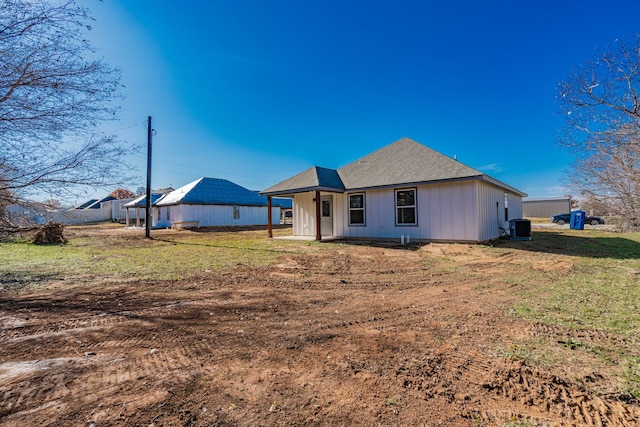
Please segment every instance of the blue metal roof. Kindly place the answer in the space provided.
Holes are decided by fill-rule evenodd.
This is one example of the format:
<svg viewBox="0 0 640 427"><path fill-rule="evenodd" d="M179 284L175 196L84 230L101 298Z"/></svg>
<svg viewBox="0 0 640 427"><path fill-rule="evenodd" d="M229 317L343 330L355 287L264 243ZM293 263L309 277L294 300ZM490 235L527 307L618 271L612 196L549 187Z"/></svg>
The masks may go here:
<svg viewBox="0 0 640 427"><path fill-rule="evenodd" d="M143 195L129 202L124 205L126 207L145 207L146 205L146 195ZM157 200L163 196L163 194L161 193L152 193L151 196L151 204L155 204Z"/></svg>
<svg viewBox="0 0 640 427"><path fill-rule="evenodd" d="M203 177L175 190L167 194L154 205L159 206L164 206L181 204L224 205L255 206L267 206L267 198L257 193L225 179ZM273 203L274 207L279 205Z"/></svg>

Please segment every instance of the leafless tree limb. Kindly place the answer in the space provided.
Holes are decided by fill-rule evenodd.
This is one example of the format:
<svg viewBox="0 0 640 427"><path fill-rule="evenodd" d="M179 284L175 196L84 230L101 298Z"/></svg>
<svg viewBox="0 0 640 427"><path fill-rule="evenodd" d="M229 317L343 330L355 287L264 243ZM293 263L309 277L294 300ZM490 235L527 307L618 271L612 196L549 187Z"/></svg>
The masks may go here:
<svg viewBox="0 0 640 427"><path fill-rule="evenodd" d="M568 181L586 197L601 202L606 202L630 227L640 227L640 34L628 38L619 40L596 58L575 69L571 76L559 84L558 98L561 110L565 115L567 125L564 134L559 138L559 143L570 150L576 158Z"/></svg>

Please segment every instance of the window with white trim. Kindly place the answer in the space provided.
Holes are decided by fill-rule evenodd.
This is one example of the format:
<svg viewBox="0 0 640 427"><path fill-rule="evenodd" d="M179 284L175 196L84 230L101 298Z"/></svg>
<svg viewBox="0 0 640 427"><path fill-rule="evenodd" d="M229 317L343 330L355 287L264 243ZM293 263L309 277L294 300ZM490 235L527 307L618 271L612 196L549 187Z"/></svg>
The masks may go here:
<svg viewBox="0 0 640 427"><path fill-rule="evenodd" d="M239 207L235 206L233 208L233 219L235 220L240 219L240 211Z"/></svg>
<svg viewBox="0 0 640 427"><path fill-rule="evenodd" d="M365 193L358 193L356 194L349 194L349 225L365 225Z"/></svg>
<svg viewBox="0 0 640 427"><path fill-rule="evenodd" d="M396 218L396 225L417 225L416 188L412 189L401 189L395 190Z"/></svg>

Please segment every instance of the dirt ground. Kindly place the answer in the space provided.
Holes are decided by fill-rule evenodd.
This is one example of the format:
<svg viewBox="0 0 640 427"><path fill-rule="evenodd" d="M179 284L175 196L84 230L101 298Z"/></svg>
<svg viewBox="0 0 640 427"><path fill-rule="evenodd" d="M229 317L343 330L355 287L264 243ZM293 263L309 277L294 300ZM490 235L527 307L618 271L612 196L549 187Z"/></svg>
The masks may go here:
<svg viewBox="0 0 640 427"><path fill-rule="evenodd" d="M640 406L630 395L617 392L615 381L581 364L567 348L566 363L542 369L507 356L510 349L533 337L564 337L579 333L512 318L507 311L514 298L500 278L501 268L514 271L553 270L565 275L572 268L572 258L522 251L487 251L475 245L430 244L414 250L383 246L329 244L311 254L287 254L268 268L250 268L240 265L231 270L212 272L190 281L146 282L92 286L86 283L49 284L47 290L18 295L0 293L0 426L256 426L261 425L384 426L638 426ZM444 258L455 258L456 269L469 269L468 279L430 267ZM597 331L580 331L580 340L618 340Z"/></svg>

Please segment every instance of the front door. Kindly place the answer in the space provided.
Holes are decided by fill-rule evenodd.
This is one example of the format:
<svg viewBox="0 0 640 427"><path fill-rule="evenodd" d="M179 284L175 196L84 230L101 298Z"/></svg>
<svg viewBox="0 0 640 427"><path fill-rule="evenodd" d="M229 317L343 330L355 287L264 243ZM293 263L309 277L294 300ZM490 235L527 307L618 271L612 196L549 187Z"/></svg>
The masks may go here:
<svg viewBox="0 0 640 427"><path fill-rule="evenodd" d="M332 211L333 213L332 204L332 196L323 196L321 199L321 236L333 236L333 220Z"/></svg>

